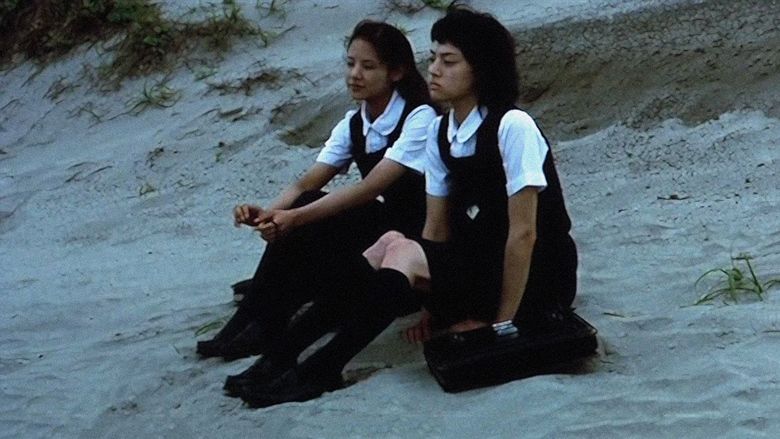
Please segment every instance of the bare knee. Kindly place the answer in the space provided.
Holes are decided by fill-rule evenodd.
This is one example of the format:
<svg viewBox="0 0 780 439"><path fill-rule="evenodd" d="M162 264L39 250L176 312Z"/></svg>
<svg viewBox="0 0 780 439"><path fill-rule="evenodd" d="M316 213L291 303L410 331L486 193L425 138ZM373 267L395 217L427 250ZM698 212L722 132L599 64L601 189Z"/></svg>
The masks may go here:
<svg viewBox="0 0 780 439"><path fill-rule="evenodd" d="M400 258L407 259L415 256L418 244L413 240L403 237L400 239L395 239L389 242L386 246L385 253L387 259L396 258Z"/></svg>
<svg viewBox="0 0 780 439"><path fill-rule="evenodd" d="M382 235L377 242L386 246L387 246L396 241L402 240L406 239L405 235L400 232L393 230L391 230Z"/></svg>
<svg viewBox="0 0 780 439"><path fill-rule="evenodd" d="M426 281L430 277L426 258L421 246L414 240L404 238L402 239L397 239L387 245L384 258L381 263L381 268L391 268L399 271L406 275L413 287L415 287L421 283Z"/></svg>
<svg viewBox="0 0 780 439"><path fill-rule="evenodd" d="M386 251L388 246L397 241L406 239L404 235L397 231L389 231L383 235L370 247L363 252L363 256L367 259L370 265L375 269L379 268L386 255Z"/></svg>

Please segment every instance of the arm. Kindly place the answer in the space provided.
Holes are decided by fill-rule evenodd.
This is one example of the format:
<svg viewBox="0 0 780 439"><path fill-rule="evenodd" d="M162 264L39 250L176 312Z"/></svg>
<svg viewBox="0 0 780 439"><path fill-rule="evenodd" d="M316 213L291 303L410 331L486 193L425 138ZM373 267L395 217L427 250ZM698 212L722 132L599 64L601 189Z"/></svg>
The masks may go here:
<svg viewBox="0 0 780 439"><path fill-rule="evenodd" d="M529 185L511 196L508 201L509 231L505 251L503 282L500 304L496 322L513 319L517 311L523 296L530 269L531 258L536 238L536 217L538 188Z"/></svg>
<svg viewBox="0 0 780 439"><path fill-rule="evenodd" d="M344 117L333 129L323 148L320 152L314 165L297 181L284 190L270 205L269 210L288 209L297 198L305 191L318 190L325 186L340 170L348 166L352 159L351 154L351 143L349 127L349 121L357 110L351 110L346 113Z"/></svg>
<svg viewBox="0 0 780 439"><path fill-rule="evenodd" d="M450 229L448 219L449 203L447 197L436 197L429 194L426 199L426 219L422 234L422 238L432 241L441 242L449 241L450 236Z"/></svg>
<svg viewBox="0 0 780 439"><path fill-rule="evenodd" d="M370 173L358 184L332 192L321 199L309 205L296 210L296 220L302 224L307 224L335 214L353 207L370 202L382 193L408 170L424 173L425 152L428 126L436 116L435 112L429 105L421 105L410 112L406 119L398 122L403 124L400 136L387 151L384 157Z"/></svg>
<svg viewBox="0 0 780 439"><path fill-rule="evenodd" d="M435 110L426 105L422 105L413 110L403 122L402 131L399 137L387 151L385 156L363 180L355 185L336 190L308 205L292 210L271 212L263 216L263 220L276 222L279 233L283 234L297 227L324 219L356 206L365 204L375 199L406 172L410 170L422 173L428 125L436 116ZM334 130L317 160L339 168L351 162L351 144L349 122L355 111L350 111ZM288 209L290 204L284 205L280 203L280 207L272 206L277 209Z"/></svg>
<svg viewBox="0 0 780 439"><path fill-rule="evenodd" d="M304 175L294 183L286 188L270 205L269 210L284 209L289 208L296 199L303 193L307 191L318 190L325 186L338 172L338 168L317 161L312 167L310 167Z"/></svg>
<svg viewBox="0 0 780 439"><path fill-rule="evenodd" d="M447 197L438 197L427 194L426 203L426 219L422 234L422 238L432 241L440 242L444 242L448 240L450 236L450 230L448 218L449 203ZM430 339L432 335L431 326L431 315L424 308L419 322L413 326L406 329L402 332L402 337L409 343L421 343Z"/></svg>
<svg viewBox="0 0 780 439"><path fill-rule="evenodd" d="M359 205L365 204L375 199L404 174L407 170L404 166L389 159L382 159L366 177L356 184L333 191L312 203L289 211L290 217L290 227L296 227L314 222L337 214L343 211Z"/></svg>
<svg viewBox="0 0 780 439"><path fill-rule="evenodd" d="M295 200L304 192L312 190L319 190L333 178L338 172L338 168L323 163L317 162L298 180L283 191L271 205L270 209L266 211L253 206L258 212L256 216L251 219L251 223L266 241L273 242L289 229L287 222L285 218L290 211L285 209L292 205Z"/></svg>
<svg viewBox="0 0 780 439"><path fill-rule="evenodd" d="M338 169L328 165L320 163L315 163L301 178L287 188L273 201L269 210L286 208L290 206L303 192L311 190L319 190L336 175ZM272 224L267 222L269 219L267 211L256 205L246 204L242 204L234 207L234 225L239 226L242 224L255 227L265 235L271 228Z"/></svg>
<svg viewBox="0 0 780 439"><path fill-rule="evenodd" d="M315 163L300 179L285 189L271 204L269 210L278 209L282 209L288 207L304 192L310 190L318 190L330 181L339 170L335 168L321 163ZM234 216L234 223L237 227L243 224L253 227L257 227L262 221L267 221L266 217L266 211L257 205L249 204L240 204L235 207L233 212Z"/></svg>

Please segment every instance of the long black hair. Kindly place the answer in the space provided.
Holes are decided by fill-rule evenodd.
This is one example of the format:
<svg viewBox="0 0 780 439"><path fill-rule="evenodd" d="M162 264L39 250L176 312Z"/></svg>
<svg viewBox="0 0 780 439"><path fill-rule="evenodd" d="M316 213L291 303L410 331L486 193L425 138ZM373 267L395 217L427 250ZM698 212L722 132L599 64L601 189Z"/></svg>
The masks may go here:
<svg viewBox="0 0 780 439"><path fill-rule="evenodd" d="M443 44L452 44L461 51L474 72L475 88L479 104L495 109L512 107L519 98L519 76L515 58L515 42L510 32L491 15L478 12L457 5L450 7L444 17L435 22L431 30L431 40Z"/></svg>
<svg viewBox="0 0 780 439"><path fill-rule="evenodd" d="M414 107L425 104L430 105L435 108L429 96L427 84L417 68L411 46L408 40L400 30L386 23L369 20L363 20L357 24L348 40L347 47L357 38L371 44L382 62L391 70L400 69L403 73L402 78L394 84L400 95L410 104Z"/></svg>

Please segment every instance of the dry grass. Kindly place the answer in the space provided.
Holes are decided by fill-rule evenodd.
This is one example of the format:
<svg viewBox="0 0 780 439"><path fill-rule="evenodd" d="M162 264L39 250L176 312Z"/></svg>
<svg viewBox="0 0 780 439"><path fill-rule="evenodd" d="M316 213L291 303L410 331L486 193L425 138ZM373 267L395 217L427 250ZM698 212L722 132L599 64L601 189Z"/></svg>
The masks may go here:
<svg viewBox="0 0 780 439"><path fill-rule="evenodd" d="M122 79L163 70L177 64L183 55L201 46L213 51L226 51L238 37L257 36L265 46L269 43L270 35L244 18L239 7L234 0L225 0L211 11L203 21L194 23L179 22L164 17L158 5L148 0L0 0L0 64L7 64L21 57L41 62L46 62L64 55L83 44L108 43L107 51L113 52L113 60L100 70L103 79Z"/></svg>

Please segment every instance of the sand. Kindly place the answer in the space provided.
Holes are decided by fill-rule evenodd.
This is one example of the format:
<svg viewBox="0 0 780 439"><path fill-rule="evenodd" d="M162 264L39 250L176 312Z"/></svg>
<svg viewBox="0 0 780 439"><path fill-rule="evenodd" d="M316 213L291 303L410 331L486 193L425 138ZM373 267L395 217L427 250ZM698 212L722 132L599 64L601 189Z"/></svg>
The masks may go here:
<svg viewBox="0 0 780 439"><path fill-rule="evenodd" d="M525 109L537 119L553 143L580 253L578 312L600 330L600 348L581 373L540 376L459 394L444 394L428 372L419 347L403 344L397 332L413 319L397 322L349 364L345 373L355 384L312 401L252 411L220 391L225 375L245 369L252 361L199 360L194 352L196 328L232 313L230 284L251 274L265 243L248 230L232 228L231 207L240 202L266 203L311 164L331 125L353 104L343 96L342 41L360 17L382 18L406 28L421 61L427 56L429 28L439 13L428 9L406 16L380 2L300 0L283 5L286 15L267 16L251 2L240 2L249 17L279 34L267 48L256 41L242 41L220 58L198 53L172 73L130 80L114 91L95 80L95 69L111 55L87 46L46 67L23 61L0 72L0 436L12 438L61 437L172 437L354 438L553 437L773 438L780 429L780 289L774 287L764 299L691 306L717 279L693 285L706 270L730 266L732 256L748 252L761 279L780 278L779 164L780 160L780 2L774 0L584 1L472 1L473 6L490 11L509 26L519 42ZM134 108L144 88L164 83L179 94L170 108ZM184 14L187 2L165 2L169 15Z"/></svg>

